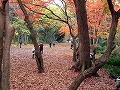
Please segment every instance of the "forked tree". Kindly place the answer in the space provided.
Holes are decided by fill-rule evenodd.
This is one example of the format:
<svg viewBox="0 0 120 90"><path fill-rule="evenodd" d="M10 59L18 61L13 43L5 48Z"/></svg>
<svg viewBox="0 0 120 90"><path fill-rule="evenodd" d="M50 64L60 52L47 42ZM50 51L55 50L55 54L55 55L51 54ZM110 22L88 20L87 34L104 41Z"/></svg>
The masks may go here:
<svg viewBox="0 0 120 90"><path fill-rule="evenodd" d="M55 5L59 8L61 12L64 16L65 18L62 17L58 15L52 10L48 7L37 4L33 4L33 6L40 6L38 7L43 8L49 11L51 15L43 13L42 13L39 11L35 11L31 8L25 5L23 5L31 11L38 14L46 16L46 18L53 19L51 20L55 20L65 23L67 25L71 36L73 40L72 43L73 41L73 60L74 62L77 61L76 54L76 46L77 48L76 43L76 39L78 35L76 35L75 30L76 28L73 27L77 27L75 23L76 23L76 20L73 21L71 17L68 12L68 11L71 12L67 9L71 7L68 7L71 3L68 5L66 4L68 4L67 0L62 0L60 1L62 4L62 6L59 5L55 3ZM71 8L74 8L73 3L72 5L73 7Z"/></svg>
<svg viewBox="0 0 120 90"><path fill-rule="evenodd" d="M74 0L76 8L77 21L78 25L78 32L79 42L82 42L78 45L80 46L79 49L80 60L82 60L82 66L81 70L82 69L80 73L72 83L69 88L69 90L77 90L78 86L80 85L83 80L93 75L107 62L108 62L108 58L110 57L112 51L115 47L114 39L116 34L118 22L118 20L120 16L120 9L117 11L115 11L114 6L112 2L112 0L107 0L107 1L109 8L112 18L112 21L110 29L109 34L107 45L106 51L104 53L99 59L98 61L97 59L91 67L85 67L87 66L87 62L91 61L90 60L89 53L90 53L89 42L87 21L86 8L86 0ZM84 40L85 39L87 40Z"/></svg>

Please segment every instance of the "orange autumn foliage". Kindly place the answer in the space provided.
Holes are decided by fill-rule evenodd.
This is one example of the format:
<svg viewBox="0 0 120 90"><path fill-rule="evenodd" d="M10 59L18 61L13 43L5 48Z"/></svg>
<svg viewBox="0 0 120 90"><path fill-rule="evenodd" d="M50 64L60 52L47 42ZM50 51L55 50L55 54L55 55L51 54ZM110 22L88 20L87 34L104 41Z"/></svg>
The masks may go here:
<svg viewBox="0 0 120 90"><path fill-rule="evenodd" d="M45 6L47 6L47 3L45 1L35 0L22 0L23 3L26 9L30 19L32 22L37 22L41 16L41 14L34 13L34 11L37 12L35 11L39 12L42 12L43 8L40 7ZM14 12L18 17L23 18L24 18L23 12L19 9L16 9ZM9 3L13 4L12 3L16 2L16 0L13 0ZM17 7L18 5L18 3L14 3L16 4ZM47 0L49 1L51 0ZM28 8L29 8L29 9L28 10Z"/></svg>
<svg viewBox="0 0 120 90"><path fill-rule="evenodd" d="M97 39L97 36L89 34L89 38Z"/></svg>
<svg viewBox="0 0 120 90"><path fill-rule="evenodd" d="M103 7L103 4L99 1L95 2L89 1L87 1L87 7L88 19L88 23L89 27L94 28L98 30L100 30L102 27L100 23L103 19L104 21L104 17L103 10L105 10L101 7Z"/></svg>
<svg viewBox="0 0 120 90"><path fill-rule="evenodd" d="M68 27L67 26L65 27L61 27L60 31L59 29L59 34L61 35L65 33L65 34L67 37L70 33L70 31Z"/></svg>
<svg viewBox="0 0 120 90"><path fill-rule="evenodd" d="M62 23L62 26L59 31L60 36L61 35L65 33L66 36L69 36L70 35L70 31L68 26L67 25L63 25ZM76 26L74 27L73 26L74 30L72 30L72 32L75 36L76 34L77 36L78 32L77 28L75 28L76 27L78 26Z"/></svg>

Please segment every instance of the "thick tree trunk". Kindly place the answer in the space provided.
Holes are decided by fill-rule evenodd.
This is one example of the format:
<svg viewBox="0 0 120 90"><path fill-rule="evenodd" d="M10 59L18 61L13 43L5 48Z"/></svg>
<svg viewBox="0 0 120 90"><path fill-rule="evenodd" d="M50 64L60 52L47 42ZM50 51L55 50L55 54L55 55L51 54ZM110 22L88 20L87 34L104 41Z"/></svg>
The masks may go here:
<svg viewBox="0 0 120 90"><path fill-rule="evenodd" d="M83 70L89 68L91 66L90 55L90 44L89 39L88 26L87 21L86 8L86 4L85 0L80 0L82 1L76 0L76 13L77 17L78 31L79 43L80 41L79 46L79 50L78 48L79 52L79 57L81 61L82 59L82 63L83 67L82 65L83 69L82 67Z"/></svg>
<svg viewBox="0 0 120 90"><path fill-rule="evenodd" d="M79 0L74 0L75 5L76 9L77 22L78 26L78 31L79 45L78 51L79 55L79 66L78 66L79 70L79 71L83 71L88 68L91 67L92 64L90 58L90 43L89 39L88 26L87 21L86 6L86 2L84 0L78 1ZM77 64L73 66L73 67L77 65L78 65L78 63L77 61Z"/></svg>
<svg viewBox="0 0 120 90"><path fill-rule="evenodd" d="M39 73L44 72L43 63L42 55L41 55L38 45L34 32L32 24L29 19L29 17L26 10L23 5L21 1L22 0L18 0L19 5L24 14L25 18L26 19L24 19L27 24L28 29L29 28L31 35L30 36L34 45L35 49L36 60L38 68L38 72L41 72Z"/></svg>
<svg viewBox="0 0 120 90"><path fill-rule="evenodd" d="M13 35L14 35L14 29L11 25L10 27L10 24L7 25L8 28L6 30L6 34L4 43L3 56L4 54L3 59L3 67L2 80L2 90L10 90L9 82L10 84L9 80L10 76L10 47Z"/></svg>
<svg viewBox="0 0 120 90"><path fill-rule="evenodd" d="M3 18L3 14L1 10L0 12L0 22L1 20L0 25L0 90L2 90L2 85L1 87L2 81L2 64L3 52L3 25L4 27L3 21L4 23Z"/></svg>
<svg viewBox="0 0 120 90"><path fill-rule="evenodd" d="M5 18L6 20L5 12L5 8L7 0L3 1L1 1L2 3L2 7L0 9L0 90L2 90L2 67L3 53L3 41L5 30Z"/></svg>
<svg viewBox="0 0 120 90"><path fill-rule="evenodd" d="M10 47L12 39L12 38L14 35L15 29L10 25L9 14L9 5L7 2L6 7L5 15L6 15L5 19L6 17L5 22L5 37L4 41L3 56L3 63L2 78L2 90L10 90L9 82L10 84L9 80L10 76Z"/></svg>
<svg viewBox="0 0 120 90"><path fill-rule="evenodd" d="M114 43L115 33L116 35L116 30L118 22L118 20L120 16L120 12L118 9L118 12L115 11L113 7L112 2L111 0L107 0L108 2L112 17L112 22L109 35L107 46L107 48L105 52L101 57L101 58L94 63L89 69L87 69L79 74L77 77L72 83L69 88L69 90L77 90L78 86L80 85L83 80L96 73L108 60L108 58L109 58L112 51L115 47Z"/></svg>

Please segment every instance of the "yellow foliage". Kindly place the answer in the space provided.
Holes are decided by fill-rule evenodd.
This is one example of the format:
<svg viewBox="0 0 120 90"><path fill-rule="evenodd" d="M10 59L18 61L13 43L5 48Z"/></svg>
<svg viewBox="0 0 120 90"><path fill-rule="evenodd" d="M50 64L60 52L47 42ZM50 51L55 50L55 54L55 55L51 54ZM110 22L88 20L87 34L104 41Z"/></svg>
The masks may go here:
<svg viewBox="0 0 120 90"><path fill-rule="evenodd" d="M18 34L18 32L16 30L15 33L16 37Z"/></svg>
<svg viewBox="0 0 120 90"><path fill-rule="evenodd" d="M34 23L34 28L40 27L39 26L39 24L38 23Z"/></svg>
<svg viewBox="0 0 120 90"><path fill-rule="evenodd" d="M110 13L108 5L107 0L101 0L103 4L104 9L104 13L108 15L110 15Z"/></svg>
<svg viewBox="0 0 120 90"><path fill-rule="evenodd" d="M101 32L97 32L97 36L102 37L104 35L108 35L109 33L105 31L104 32L100 31Z"/></svg>

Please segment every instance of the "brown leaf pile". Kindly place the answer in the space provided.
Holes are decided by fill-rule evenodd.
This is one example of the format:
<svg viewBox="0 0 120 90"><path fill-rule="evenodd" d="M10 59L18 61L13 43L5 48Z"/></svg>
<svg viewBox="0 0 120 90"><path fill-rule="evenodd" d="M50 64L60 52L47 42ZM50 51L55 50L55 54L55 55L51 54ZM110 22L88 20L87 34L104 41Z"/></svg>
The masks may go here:
<svg viewBox="0 0 120 90"><path fill-rule="evenodd" d="M44 52L42 56L43 56L44 62L45 73L37 73L37 68L35 59L32 59L32 45L22 46L22 48L17 47L13 46L11 48L11 60L10 79L10 90L68 90L68 88L71 83L75 78L78 74L78 73L68 69L74 64L72 61L72 51L69 44L56 44L56 46L51 48L48 45L44 45ZM78 89L79 90L114 90L115 88L115 81L110 78L109 79L109 74L102 69L101 68L98 72L100 76L101 77L91 77L84 80Z"/></svg>

